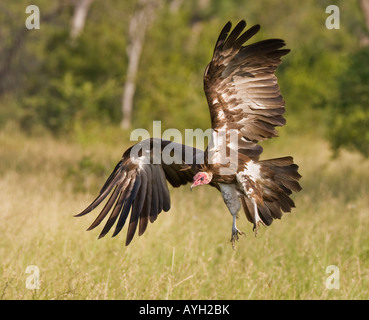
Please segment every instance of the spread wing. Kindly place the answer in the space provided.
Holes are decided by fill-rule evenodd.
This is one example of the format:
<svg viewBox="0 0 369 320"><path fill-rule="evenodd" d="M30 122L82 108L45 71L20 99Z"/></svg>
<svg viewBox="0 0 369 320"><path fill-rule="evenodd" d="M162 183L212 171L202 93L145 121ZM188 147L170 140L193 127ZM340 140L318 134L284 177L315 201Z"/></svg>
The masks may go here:
<svg viewBox="0 0 369 320"><path fill-rule="evenodd" d="M110 193L110 197L97 217L88 230L96 228L111 211L110 215L99 237L105 236L117 220L117 222L113 236L117 235L125 224L131 211L127 233L126 245L130 244L139 223L138 234L142 235L145 231L149 221L154 222L161 211L168 211L171 205L167 181L174 187L179 187L193 181L193 177L198 169L197 163L202 163L204 154L201 150L169 141L158 139L147 139L133 146L127 150L105 183L96 199L84 210L76 216L82 216L94 210ZM192 165L186 165L186 161Z"/></svg>
<svg viewBox="0 0 369 320"><path fill-rule="evenodd" d="M265 40L248 45L242 45L259 31L260 25L255 25L243 33L246 23L242 19L229 35L231 23L227 23L221 32L216 43L212 60L206 68L204 76L204 88L210 111L212 127L216 132L225 131L232 129L237 129L239 133L239 139L238 148L251 158L258 158L263 149L256 142L277 136L276 126L282 126L286 123L283 115L285 111L283 99L274 73L277 67L281 62L281 57L291 51L287 49L279 49L286 45L283 40L277 39Z"/></svg>

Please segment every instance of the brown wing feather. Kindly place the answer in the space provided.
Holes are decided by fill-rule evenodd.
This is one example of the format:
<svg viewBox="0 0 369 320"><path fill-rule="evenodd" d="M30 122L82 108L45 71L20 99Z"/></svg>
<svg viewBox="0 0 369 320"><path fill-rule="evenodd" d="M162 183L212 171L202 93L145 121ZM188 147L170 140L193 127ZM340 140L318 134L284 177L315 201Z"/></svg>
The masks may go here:
<svg viewBox="0 0 369 320"><path fill-rule="evenodd" d="M212 128L216 131L235 129L240 131L239 142L248 145L240 151L247 155L249 153L254 160L262 151L261 147L256 146L257 142L277 136L276 126L282 126L286 123L283 116L284 110L284 102L274 73L277 67L281 62L281 57L290 51L286 49L281 49L285 44L283 40L277 39L271 39L260 41L250 45L242 45L259 31L260 25L255 25L243 33L246 24L242 19L230 33L231 25L229 21L221 32L215 47L213 57L206 69L204 77L204 89L209 106Z"/></svg>

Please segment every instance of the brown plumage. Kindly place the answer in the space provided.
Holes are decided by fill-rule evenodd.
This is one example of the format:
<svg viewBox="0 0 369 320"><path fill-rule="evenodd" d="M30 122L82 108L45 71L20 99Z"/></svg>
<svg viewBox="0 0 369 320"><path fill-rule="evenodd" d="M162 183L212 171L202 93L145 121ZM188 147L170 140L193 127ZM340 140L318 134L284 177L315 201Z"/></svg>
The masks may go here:
<svg viewBox="0 0 369 320"><path fill-rule="evenodd" d="M291 156L267 160L258 160L263 149L257 142L278 136L275 127L284 125L284 102L274 73L281 61L281 57L290 51L282 48L286 45L281 39L269 39L246 45L243 45L259 31L260 26L256 25L245 31L246 23L242 19L231 32L231 22L227 23L221 32L216 43L212 59L206 68L204 75L204 89L209 108L212 127L212 138L205 152L191 147L160 139L144 140L125 151L121 160L117 165L96 198L78 217L93 211L110 193L110 197L88 230L95 228L110 214L99 237L103 237L116 224L113 236L117 235L128 221L126 245L130 243L137 229L140 236L144 233L149 221L154 222L161 211L169 211L171 204L167 181L174 187L179 187L193 181L191 189L195 186L209 184L219 190L233 218L231 241L233 245L241 233L236 226L236 218L242 205L247 219L253 224L256 234L260 224L270 225L274 219L280 219L283 212L290 212L295 205L290 196L294 192L300 191L298 167ZM169 148L176 157L169 162L162 156Z"/></svg>

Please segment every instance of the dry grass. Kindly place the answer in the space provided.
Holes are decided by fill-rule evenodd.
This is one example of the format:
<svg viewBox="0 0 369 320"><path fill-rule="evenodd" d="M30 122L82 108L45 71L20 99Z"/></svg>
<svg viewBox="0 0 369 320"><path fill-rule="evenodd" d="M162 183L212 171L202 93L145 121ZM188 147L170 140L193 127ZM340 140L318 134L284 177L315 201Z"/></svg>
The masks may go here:
<svg viewBox="0 0 369 320"><path fill-rule="evenodd" d="M161 214L142 237L135 237L129 248L124 246L125 232L114 238L97 239L100 230L84 232L97 214L80 218L72 217L92 200L127 144L97 142L84 145L56 140L49 137L29 138L17 133L0 133L0 220L0 275L0 299L367 299L369 295L369 236L367 232L369 225L369 162L358 155L345 152L337 159L331 159L329 149L325 142L314 137L282 137L268 144L263 158L293 154L301 169L303 191L295 196L297 207L292 214L286 214L281 221L275 221L271 227L261 229L257 238L253 237L252 228L242 213L237 226L248 235L241 238L234 252L229 242L231 230L231 217L216 190L203 187L190 192L188 188L172 190L172 210ZM25 283L28 276L25 272L28 265L38 265L40 272L40 289L28 290ZM326 289L326 269L330 265L336 265L340 271L340 289Z"/></svg>

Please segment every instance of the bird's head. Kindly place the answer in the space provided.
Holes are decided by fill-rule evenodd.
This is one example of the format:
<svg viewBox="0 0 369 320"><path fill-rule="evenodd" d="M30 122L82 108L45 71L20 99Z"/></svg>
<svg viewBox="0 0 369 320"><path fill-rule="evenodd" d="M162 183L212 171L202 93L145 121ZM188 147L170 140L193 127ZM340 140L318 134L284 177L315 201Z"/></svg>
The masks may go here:
<svg viewBox="0 0 369 320"><path fill-rule="evenodd" d="M191 186L191 190L195 187L197 186L209 184L211 182L212 178L212 173L210 172L198 172L193 178L193 183Z"/></svg>

